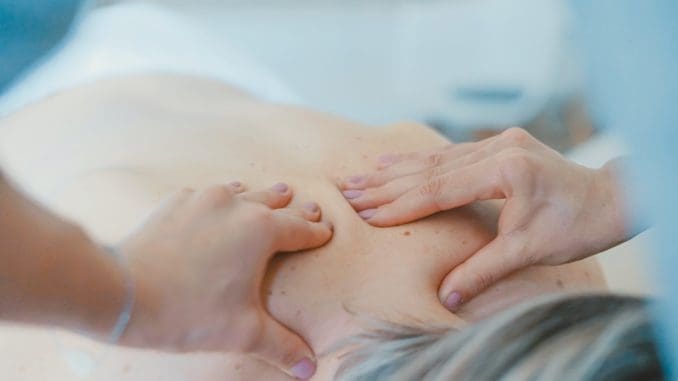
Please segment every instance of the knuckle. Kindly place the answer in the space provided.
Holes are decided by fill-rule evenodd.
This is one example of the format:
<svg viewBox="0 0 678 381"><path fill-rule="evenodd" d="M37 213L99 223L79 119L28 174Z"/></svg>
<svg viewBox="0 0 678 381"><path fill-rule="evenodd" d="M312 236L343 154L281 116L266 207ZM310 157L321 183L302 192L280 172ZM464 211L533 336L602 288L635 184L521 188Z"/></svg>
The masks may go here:
<svg viewBox="0 0 678 381"><path fill-rule="evenodd" d="M528 249L528 240L524 234L517 234L515 233L504 236L505 248L506 248L505 253L506 257L504 262L516 264L522 267L528 266L536 263L537 259L536 254Z"/></svg>
<svg viewBox="0 0 678 381"><path fill-rule="evenodd" d="M425 163L427 167L436 167L440 165L442 163L443 159L443 155L440 153L435 153L427 155L424 159Z"/></svg>
<svg viewBox="0 0 678 381"><path fill-rule="evenodd" d="M202 197L204 201L210 204L216 204L218 205L227 203L233 198L233 194L232 190L225 186L212 186L205 189L202 193Z"/></svg>
<svg viewBox="0 0 678 381"><path fill-rule="evenodd" d="M434 203L438 206L443 195L446 182L446 178L442 176L438 176L431 179L427 181L424 185L420 187L418 191L420 197L427 199Z"/></svg>
<svg viewBox="0 0 678 381"><path fill-rule="evenodd" d="M429 182L438 177L442 174L443 170L442 167L438 166L427 168L424 173L425 182Z"/></svg>
<svg viewBox="0 0 678 381"><path fill-rule="evenodd" d="M523 148L517 148L513 147L504 151L499 162L502 173L509 180L514 181L518 180L523 182L531 179L535 173L536 167L536 163L530 152Z"/></svg>
<svg viewBox="0 0 678 381"><path fill-rule="evenodd" d="M475 294L479 293L479 292L488 288L494 283L494 278L491 274L485 273L480 273L476 272L471 275L472 284L474 285L474 290Z"/></svg>
<svg viewBox="0 0 678 381"><path fill-rule="evenodd" d="M250 224L261 227L267 227L272 225L273 215L272 211L268 208L262 205L252 205L251 210L248 211L247 217L249 221L246 221Z"/></svg>
<svg viewBox="0 0 678 381"><path fill-rule="evenodd" d="M438 177L430 179L423 185L419 189L420 195L423 197L430 197L438 195L440 192L442 187L442 183Z"/></svg>
<svg viewBox="0 0 678 381"><path fill-rule="evenodd" d="M523 147L527 147L533 138L527 131L521 128L517 127L512 127L502 132L502 138L512 146Z"/></svg>

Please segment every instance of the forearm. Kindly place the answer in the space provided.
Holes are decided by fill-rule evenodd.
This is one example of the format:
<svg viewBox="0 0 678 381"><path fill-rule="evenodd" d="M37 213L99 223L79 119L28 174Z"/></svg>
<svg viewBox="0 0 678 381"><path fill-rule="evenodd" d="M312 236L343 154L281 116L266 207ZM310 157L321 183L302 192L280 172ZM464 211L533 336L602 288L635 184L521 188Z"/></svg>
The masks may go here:
<svg viewBox="0 0 678 381"><path fill-rule="evenodd" d="M126 291L124 274L114 258L108 255L88 238L78 227L50 213L21 195L0 174L0 269L0 319L26 323L59 326L67 329L83 331L95 336L104 337L110 332L125 301Z"/></svg>

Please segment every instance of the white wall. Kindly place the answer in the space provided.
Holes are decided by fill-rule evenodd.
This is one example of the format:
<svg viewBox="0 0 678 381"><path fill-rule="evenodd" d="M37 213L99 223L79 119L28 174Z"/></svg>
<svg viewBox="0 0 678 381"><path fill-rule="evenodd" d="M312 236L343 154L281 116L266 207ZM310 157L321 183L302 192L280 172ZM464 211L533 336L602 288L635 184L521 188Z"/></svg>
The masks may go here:
<svg viewBox="0 0 678 381"><path fill-rule="evenodd" d="M368 122L379 123L405 118L438 119L459 127L487 124L519 123L532 117L553 93L569 91L573 74L566 43L567 23L565 10L561 0L352 1L203 1L193 2L176 0L173 6L213 29L269 67L306 99L311 106ZM479 91L501 96L492 102L477 96Z"/></svg>

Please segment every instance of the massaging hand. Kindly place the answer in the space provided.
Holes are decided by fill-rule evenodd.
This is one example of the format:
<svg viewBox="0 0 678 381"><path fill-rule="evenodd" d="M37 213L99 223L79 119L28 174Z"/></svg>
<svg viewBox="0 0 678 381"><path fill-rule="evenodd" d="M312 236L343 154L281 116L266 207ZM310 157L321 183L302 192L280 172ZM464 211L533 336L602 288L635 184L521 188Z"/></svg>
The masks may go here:
<svg viewBox="0 0 678 381"><path fill-rule="evenodd" d="M260 287L268 261L277 252L289 252L321 246L329 240L332 234L331 224L320 221L320 210L314 202L299 208L286 207L292 198L292 191L284 184L278 184L267 190L246 192L240 183L228 185L214 186L202 191L184 190L172 196L137 233L123 243L119 249L128 258L137 289L137 300L130 323L122 339L123 344L174 351L231 351L255 354L297 378L308 379L315 370L312 351L300 337L269 316L261 302Z"/></svg>
<svg viewBox="0 0 678 381"><path fill-rule="evenodd" d="M391 226L406 223L445 210L454 208L480 200L505 199L498 223L498 236L447 275L439 288L439 298L448 309L455 311L460 305L510 273L532 265L557 265L584 258L622 242L626 237L620 202L610 164L598 170L586 168L568 161L521 129L512 128L497 136L475 143L454 144L435 151L382 157L379 171L365 176L351 176L342 184L346 198L367 222L376 226Z"/></svg>

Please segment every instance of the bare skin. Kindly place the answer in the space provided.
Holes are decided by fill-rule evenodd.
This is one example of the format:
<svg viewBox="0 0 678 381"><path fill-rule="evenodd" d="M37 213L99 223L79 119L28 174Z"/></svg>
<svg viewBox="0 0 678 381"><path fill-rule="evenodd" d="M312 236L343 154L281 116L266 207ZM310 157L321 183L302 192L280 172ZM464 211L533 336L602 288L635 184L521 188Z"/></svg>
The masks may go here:
<svg viewBox="0 0 678 381"><path fill-rule="evenodd" d="M436 291L447 273L495 237L498 210L486 203L437 214L410 224L389 228L374 228L357 215L337 186L340 178L373 170L371 163L383 152L417 151L447 144L445 139L423 125L407 124L375 129L304 109L262 103L221 84L192 78L152 76L122 78L79 88L30 107L8 119L0 127L0 150L9 173L42 201L80 223L104 242L118 242L165 196L185 186L201 188L211 184L239 180L254 188L266 187L272 179L288 182L295 192L295 200L316 200L322 207L323 218L334 223L334 236L328 245L304 253L280 256L270 263L263 290L269 312L280 322L301 335L319 357L315 380L332 379L339 353L327 353L335 342L363 330L363 316L401 323L459 327L532 296L553 292L600 289L605 285L595 260L554 267L535 267L513 274L463 306L455 315L440 304ZM256 360L237 355L174 355L126 349L106 349L65 337L56 346L52 336L33 330L3 331L2 343L14 343L9 369L16 380L36 379L41 371L30 364L37 351L50 364L50 379L75 379L58 359L65 343L103 356L92 376L98 380L128 380L171 379L213 380L288 379L285 375Z"/></svg>
<svg viewBox="0 0 678 381"><path fill-rule="evenodd" d="M510 273L535 265L557 265L583 259L601 252L631 238L624 213L624 205L615 159L600 169L586 168L570 161L520 128L511 128L498 135L476 143L455 144L423 152L384 155L380 158L379 171L363 176L351 176L342 182L345 196L367 222L376 226L393 226L482 200L505 199L499 219L497 237L445 277L439 293L443 304L452 311Z"/></svg>
<svg viewBox="0 0 678 381"><path fill-rule="evenodd" d="M0 176L0 281L0 320L62 328L121 345L176 352L203 351L247 353L262 359L299 379L309 379L315 370L312 351L301 338L276 321L266 312L261 299L260 289L269 259L276 253L297 251L321 246L331 238L331 224L320 221L320 207L314 203L305 203L301 209L285 208L294 194L287 184L279 183L265 190L247 191L242 183L215 185L200 191L185 188L171 196L154 211L151 217L128 238L114 247L105 248L91 240L78 226L55 215L21 194L4 176ZM132 316L121 331L113 328L128 304L132 302Z"/></svg>

